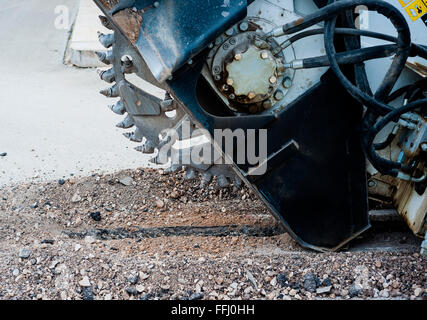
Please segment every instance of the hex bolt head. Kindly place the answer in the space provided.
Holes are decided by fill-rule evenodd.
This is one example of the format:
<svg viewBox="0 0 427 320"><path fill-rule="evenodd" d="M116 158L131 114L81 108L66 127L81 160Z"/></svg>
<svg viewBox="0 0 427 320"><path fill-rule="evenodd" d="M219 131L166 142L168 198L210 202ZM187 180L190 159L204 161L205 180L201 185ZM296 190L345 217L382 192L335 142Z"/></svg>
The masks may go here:
<svg viewBox="0 0 427 320"><path fill-rule="evenodd" d="M215 40L215 45L219 45L223 42L223 38L221 36L219 37Z"/></svg>
<svg viewBox="0 0 427 320"><path fill-rule="evenodd" d="M250 99L254 99L256 96L257 95L253 92L249 92L248 94L248 98Z"/></svg>
<svg viewBox="0 0 427 320"><path fill-rule="evenodd" d="M290 88L292 85L292 79L288 77L285 77L283 80L283 86L286 88Z"/></svg>
<svg viewBox="0 0 427 320"><path fill-rule="evenodd" d="M282 91L281 90L277 90L274 95L274 97L277 101L281 101L284 97L284 95Z"/></svg>
<svg viewBox="0 0 427 320"><path fill-rule="evenodd" d="M261 53L261 58L263 59L267 59L269 55L268 56L268 52L264 51Z"/></svg>
<svg viewBox="0 0 427 320"><path fill-rule="evenodd" d="M242 58L242 54L240 53L236 54L235 54L234 58L236 61L240 61Z"/></svg>
<svg viewBox="0 0 427 320"><path fill-rule="evenodd" d="M228 36L232 36L234 33L234 29L232 28L228 30L224 33Z"/></svg>
<svg viewBox="0 0 427 320"><path fill-rule="evenodd" d="M221 76L219 75L215 75L215 79L216 81L220 81L221 80Z"/></svg>
<svg viewBox="0 0 427 320"><path fill-rule="evenodd" d="M214 66L213 68L213 72L216 74L220 73L221 69L219 66Z"/></svg>
<svg viewBox="0 0 427 320"><path fill-rule="evenodd" d="M275 84L277 81L277 77L273 76L271 76L269 80L271 84Z"/></svg>
<svg viewBox="0 0 427 320"><path fill-rule="evenodd" d="M239 27L242 32L244 32L248 30L249 26L247 22L242 22Z"/></svg>
<svg viewBox="0 0 427 320"><path fill-rule="evenodd" d="M229 99L234 100L236 98L234 94L230 94L229 97Z"/></svg>
<svg viewBox="0 0 427 320"><path fill-rule="evenodd" d="M370 188L374 188L376 186L376 182L372 180L368 181L368 187Z"/></svg>
<svg viewBox="0 0 427 320"><path fill-rule="evenodd" d="M234 82L232 78L228 78L226 81L227 85L231 86L235 83Z"/></svg>

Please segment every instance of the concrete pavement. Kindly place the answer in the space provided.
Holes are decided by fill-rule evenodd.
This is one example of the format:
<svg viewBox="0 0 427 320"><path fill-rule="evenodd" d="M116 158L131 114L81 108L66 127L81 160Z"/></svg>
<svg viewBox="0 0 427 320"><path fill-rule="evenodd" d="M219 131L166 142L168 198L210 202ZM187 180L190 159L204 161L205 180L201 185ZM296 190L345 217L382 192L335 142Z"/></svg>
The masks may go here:
<svg viewBox="0 0 427 320"><path fill-rule="evenodd" d="M114 99L107 99L97 93L108 84L101 82L94 69L82 69L66 66L62 63L68 36L68 30L57 30L54 25L56 5L64 5L69 8L71 16L75 15L79 2L70 0L27 0L23 1L3 0L0 9L0 69L2 73L0 80L0 153L7 152L7 157L0 157L0 185L11 184L35 179L46 180L68 177L72 174L77 175L85 175L101 171L108 172L120 169L141 167L147 165L147 158L133 150L135 144L128 141L122 136L122 130L116 129L114 125L122 119L108 110L106 105L112 103Z"/></svg>
<svg viewBox="0 0 427 320"><path fill-rule="evenodd" d="M112 33L103 26L98 18L98 16L102 14L101 10L96 6L93 0L80 0L78 11L75 21L72 34L69 43L65 58L66 63L69 64L80 67L105 67L105 64L99 61L98 57L96 56L95 51L105 51L106 49L102 46L98 40L97 31L100 31L104 33Z"/></svg>

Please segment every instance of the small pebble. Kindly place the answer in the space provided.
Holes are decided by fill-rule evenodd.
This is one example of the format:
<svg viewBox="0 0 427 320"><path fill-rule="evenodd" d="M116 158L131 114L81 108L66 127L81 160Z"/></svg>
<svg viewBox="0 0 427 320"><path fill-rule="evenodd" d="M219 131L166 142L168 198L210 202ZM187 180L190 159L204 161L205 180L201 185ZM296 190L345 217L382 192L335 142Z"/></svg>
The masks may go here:
<svg viewBox="0 0 427 320"><path fill-rule="evenodd" d="M102 217L100 212L94 212L90 213L90 216L94 221L99 222L102 220Z"/></svg>
<svg viewBox="0 0 427 320"><path fill-rule="evenodd" d="M19 251L19 257L23 259L27 259L30 255L31 254L31 250L27 248L21 248Z"/></svg>

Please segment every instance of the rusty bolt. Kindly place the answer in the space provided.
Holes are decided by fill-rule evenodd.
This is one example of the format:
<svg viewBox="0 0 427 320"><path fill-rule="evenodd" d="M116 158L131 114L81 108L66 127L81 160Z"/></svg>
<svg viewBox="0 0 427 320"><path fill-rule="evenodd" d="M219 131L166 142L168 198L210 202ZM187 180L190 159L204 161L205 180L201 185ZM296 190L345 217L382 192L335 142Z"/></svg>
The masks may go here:
<svg viewBox="0 0 427 320"><path fill-rule="evenodd" d="M248 97L250 99L254 99L256 96L257 95L253 92L249 92Z"/></svg>
<svg viewBox="0 0 427 320"><path fill-rule="evenodd" d="M242 54L239 53L235 55L234 58L235 60L240 61L242 58Z"/></svg>
<svg viewBox="0 0 427 320"><path fill-rule="evenodd" d="M271 84L273 84L277 82L277 78L275 76L271 76L269 80Z"/></svg>
<svg viewBox="0 0 427 320"><path fill-rule="evenodd" d="M232 86L234 82L232 78L228 78L226 81L227 85Z"/></svg>
<svg viewBox="0 0 427 320"><path fill-rule="evenodd" d="M272 102L271 100L267 100L263 102L263 106L265 110L266 108L266 110L271 108L272 106Z"/></svg>

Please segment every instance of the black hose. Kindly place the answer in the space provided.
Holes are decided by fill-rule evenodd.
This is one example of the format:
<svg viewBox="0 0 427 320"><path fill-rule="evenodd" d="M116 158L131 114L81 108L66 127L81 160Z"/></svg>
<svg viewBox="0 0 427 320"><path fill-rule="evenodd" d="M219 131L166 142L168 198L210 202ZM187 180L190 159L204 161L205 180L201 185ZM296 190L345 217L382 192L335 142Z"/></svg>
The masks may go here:
<svg viewBox="0 0 427 320"><path fill-rule="evenodd" d="M388 96L389 86L393 87L404 66L405 61L409 55L409 50L405 51L405 47L402 47L401 54L398 54L399 58L395 58L388 72L397 72L398 74L390 78L385 79L373 98L357 88L345 77L340 68L336 59L336 54L333 41L336 18L335 17L326 22L325 29L325 44L326 52L330 61L331 67L347 90L357 99L362 102L366 102L368 107L386 106L387 108L391 108L380 101ZM396 162L379 157L375 151L375 147L373 141L378 132L371 129L366 137L362 141L367 154L368 158L377 170L384 174L395 176L399 175L399 169L406 169L402 163ZM398 38L405 39L405 29L402 27L399 28L399 23L396 17L393 22L398 30L399 34ZM389 115L395 113L395 110L390 110L384 119L391 121ZM421 107L422 103L416 102L415 108ZM406 42L402 41L400 44L404 46ZM407 27L406 21L402 24ZM406 58L402 62L402 57ZM410 108L414 104L409 104ZM374 128L379 129L375 125ZM403 21L404 19L401 15Z"/></svg>
<svg viewBox="0 0 427 320"><path fill-rule="evenodd" d="M335 34L345 35L352 36L362 36L379 39L386 41L397 43L398 39L392 36L376 32L366 30L362 30L351 28L335 28ZM307 37L317 35L324 34L324 29L320 28L318 29L313 29L301 32L291 37L282 43L279 47L287 46ZM427 50L424 46L412 43L411 45L410 56L420 56L426 59L427 55Z"/></svg>
<svg viewBox="0 0 427 320"><path fill-rule="evenodd" d="M375 158L378 157L373 146L373 141L378 133L389 123L395 121L403 114L408 112L413 111L421 107L425 107L427 104L427 99L423 99L410 103L402 107L396 109L388 114L377 122L369 131L367 137L367 143L371 146L370 151L371 155ZM387 167L392 168L403 168L402 163L396 162L391 161L386 159L381 158L381 164Z"/></svg>
<svg viewBox="0 0 427 320"><path fill-rule="evenodd" d="M336 58L339 65L348 64L357 64L366 61L381 58L388 57L396 53L397 49L397 45L384 45L380 46L372 47L356 50L354 50L338 53L336 54ZM329 66L330 63L327 55L316 57L303 59L303 68L307 69L310 68L315 68Z"/></svg>
<svg viewBox="0 0 427 320"><path fill-rule="evenodd" d="M380 143L374 144L374 149L378 151L381 150L383 150L389 146L392 142L396 136L397 135L393 132L387 136L386 140Z"/></svg>
<svg viewBox="0 0 427 320"><path fill-rule="evenodd" d="M399 169L407 170L411 168L403 164L379 157L375 150L390 144L394 137L390 136L382 143L374 145L373 141L380 130L391 121L397 121L401 114L423 107L427 106L427 99L415 100L421 98L422 92L417 87L409 86L394 92L390 94L404 68L408 57L412 55L427 56L427 48L416 44L412 44L408 23L399 10L387 2L375 0L344 0L335 2L330 4L314 13L291 23L285 24L280 29L276 28L268 35L275 36L299 32L320 22L325 21L325 26L323 30L309 30L296 35L287 40L291 43L307 36L324 33L327 62L324 57L317 57L310 60L304 59L307 66L318 64L330 66L345 89L358 101L367 107L367 111L363 120L363 131L362 143L368 158L377 170L384 174L395 176L399 175ZM396 54L387 73L374 95L371 91L362 59L367 57L365 49L360 49L360 36L372 37L395 43L393 50ZM371 11L375 11L389 19L397 31L398 37L393 37L368 31L355 30L353 8L364 5ZM356 86L343 74L340 65L351 61L354 65ZM337 53L334 44L334 34L343 34L347 51L343 53ZM405 93L409 102L406 106L396 109L386 104ZM370 56L385 54L381 49L385 46L370 47ZM350 28L335 28L337 17L341 14L343 25ZM381 120L377 121L378 116L384 116ZM358 56L350 58L351 54Z"/></svg>

